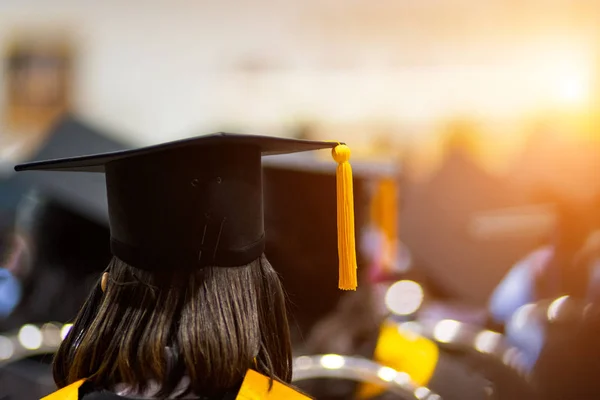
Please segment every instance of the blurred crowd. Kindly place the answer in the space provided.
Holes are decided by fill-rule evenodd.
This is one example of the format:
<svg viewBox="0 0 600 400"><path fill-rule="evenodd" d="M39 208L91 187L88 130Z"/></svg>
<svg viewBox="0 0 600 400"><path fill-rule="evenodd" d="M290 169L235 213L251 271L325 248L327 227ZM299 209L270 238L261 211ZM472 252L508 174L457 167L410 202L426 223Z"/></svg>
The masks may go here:
<svg viewBox="0 0 600 400"><path fill-rule="evenodd" d="M370 398L467 399L600 399L600 345L597 334L600 328L600 107L592 101L584 107L519 118L504 125L481 117L475 112L432 121L418 128L376 123L336 123L315 118L296 119L277 135L310 140L328 140L346 129L353 152L354 188L360 288L354 294L333 290L336 277L330 266L337 265L334 168L322 159L329 154L303 157L277 156L264 162L266 253L280 273L288 295L295 360L294 384L319 399ZM11 42L3 56L5 76L2 128L0 132L0 399L36 399L54 390L50 369L51 358L82 303L111 258L104 178L88 173L14 175L13 166L20 162L105 152L133 147L127 135L90 121L73 95L76 53L64 41L18 40ZM567 87L565 94L577 97L579 87Z"/></svg>
<svg viewBox="0 0 600 400"><path fill-rule="evenodd" d="M490 172L478 162L471 145L473 131L452 123L443 160L430 176L410 175L410 164L397 158L361 157L355 162L355 192L359 239L360 288L357 293L341 294L331 289L328 265L335 264L337 255L331 251L336 241L333 194L333 173L320 158L276 158L265 164L268 252L272 263L283 266L281 273L290 297L294 344L299 363L324 363L306 358L310 355L327 354L350 358L344 361L350 367L357 357L408 373L410 379L447 399L528 398L542 392L544 397L576 390L596 393L595 381L583 373L595 371L594 359L595 305L598 299L600 251L597 182L597 149L559 140L560 152L543 138L540 143L529 143L540 151L525 150L523 159L560 157L545 169L526 161L504 176ZM75 173L64 178L36 177L25 180L13 175L3 181L2 269L0 279L0 332L27 351L3 348L0 379L11 384L11 393L28 389L40 396L50 390L48 356L52 349L43 346L49 322L56 333L67 326L110 258L108 224L103 208L101 181L93 179L80 180ZM39 155L65 152L75 136L79 137L74 153L126 148L71 114L56 121L38 148ZM340 384L318 383L330 375L299 381L300 387L320 398L347 398L353 393L362 396L383 396L383 386L350 372ZM28 344L27 329L34 327L42 334L40 343ZM566 372L562 364L577 355L579 361ZM305 138L309 131L303 126L298 136ZM363 379L374 386L349 382Z"/></svg>

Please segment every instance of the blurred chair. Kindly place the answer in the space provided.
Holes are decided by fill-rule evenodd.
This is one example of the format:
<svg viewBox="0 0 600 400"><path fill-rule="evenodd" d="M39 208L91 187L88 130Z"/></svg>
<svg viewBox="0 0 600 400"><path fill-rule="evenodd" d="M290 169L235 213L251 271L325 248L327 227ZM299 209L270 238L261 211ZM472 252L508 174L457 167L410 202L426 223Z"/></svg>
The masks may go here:
<svg viewBox="0 0 600 400"><path fill-rule="evenodd" d="M362 399L367 398L362 396L354 397L344 387L351 387L358 383L368 383L381 388L376 395L368 397L372 399L389 400L397 399L442 400L441 396L412 380L410 375L360 357L353 357L334 354L327 354L323 355L301 356L294 359L293 367L294 371L292 382L303 390L319 399L327 400L357 398ZM340 381L350 384L348 385L340 384Z"/></svg>

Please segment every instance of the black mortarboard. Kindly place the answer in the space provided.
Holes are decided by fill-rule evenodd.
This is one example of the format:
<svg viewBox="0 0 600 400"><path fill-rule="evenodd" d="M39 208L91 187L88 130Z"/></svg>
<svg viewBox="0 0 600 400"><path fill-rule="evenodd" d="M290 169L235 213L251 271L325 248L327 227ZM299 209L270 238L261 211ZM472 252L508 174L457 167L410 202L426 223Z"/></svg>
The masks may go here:
<svg viewBox="0 0 600 400"><path fill-rule="evenodd" d="M330 283L338 278L334 267L337 263L336 192L336 168L334 163L313 153L298 153L264 158L263 163L266 245L268 259L277 267L293 305L290 316L293 320L293 324L303 336L307 335L314 323L332 311L342 295ZM373 193L380 180L399 176L398 165L387 161L378 161L353 160L353 193L355 209L355 227L358 240L367 232L372 221L369 215L374 200ZM370 256L357 246L357 255L359 266L370 266ZM389 213L387 218L393 218L395 213ZM311 288L310 292L305 291L307 287Z"/></svg>
<svg viewBox="0 0 600 400"><path fill-rule="evenodd" d="M45 197L87 219L103 226L108 226L108 220L106 188L103 177L96 174L83 174L74 172L58 173L33 172L19 178L27 186L35 185ZM51 130L46 141L29 161L45 160L76 156L81 154L100 153L122 150L126 147L121 143L111 138L90 125L71 115L67 115L59 121Z"/></svg>
<svg viewBox="0 0 600 400"><path fill-rule="evenodd" d="M138 149L22 164L16 167L16 171L31 170L105 172L111 232L111 248L114 255L134 267L153 270L177 267L194 268L209 266L231 267L244 265L256 259L263 253L265 244L262 185L262 156L308 151L331 148L338 164L338 217L340 269L340 288L355 289L356 263L354 251L354 230L351 171L349 163L349 148L337 142L307 141L272 137L218 133Z"/></svg>

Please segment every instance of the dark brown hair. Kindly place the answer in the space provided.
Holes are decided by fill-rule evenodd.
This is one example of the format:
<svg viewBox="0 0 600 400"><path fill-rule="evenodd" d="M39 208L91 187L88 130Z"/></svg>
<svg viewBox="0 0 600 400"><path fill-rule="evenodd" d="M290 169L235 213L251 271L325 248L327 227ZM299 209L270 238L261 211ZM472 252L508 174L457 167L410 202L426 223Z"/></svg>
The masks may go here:
<svg viewBox="0 0 600 400"><path fill-rule="evenodd" d="M190 273L172 272L152 273L136 269L115 258L111 262L107 270L110 275L105 294L97 284L75 320L72 328L54 358L54 380L60 388L85 377L98 387L109 389L120 382L143 391L151 380L161 385L160 397L172 394L183 376L187 375L190 379L188 391L201 395L219 394L240 384L248 368L253 368L267 376L286 382L291 381L291 346L285 306L285 296L278 276L264 255L246 266L231 268L208 267ZM167 347L171 350L172 360L168 356Z"/></svg>

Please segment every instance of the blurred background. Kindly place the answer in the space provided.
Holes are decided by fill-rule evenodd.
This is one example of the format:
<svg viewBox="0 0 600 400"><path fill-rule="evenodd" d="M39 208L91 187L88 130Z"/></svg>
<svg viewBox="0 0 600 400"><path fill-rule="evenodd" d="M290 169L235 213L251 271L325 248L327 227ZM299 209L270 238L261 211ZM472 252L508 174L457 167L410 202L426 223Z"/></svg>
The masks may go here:
<svg viewBox="0 0 600 400"><path fill-rule="evenodd" d="M361 287L357 293L343 294L334 291L336 277L334 175L328 153L310 157L277 157L265 161L265 189L268 244L267 256L280 271L291 299L299 378L317 398L381 395L367 386L318 384L332 370L350 381L367 381L364 375L341 371L356 357L373 362L377 387L406 384L402 396L426 398L422 387L443 398L597 398L600 392L592 378L600 369L592 362L599 319L593 317L599 296L600 218L600 2L592 0L475 1L471 0L286 1L72 1L1 0L0 4L0 290L0 386L13 398L36 398L53 390L47 364L64 328L110 258L103 176L14 174L13 167L19 162L129 148L219 131L345 141L353 150ZM378 368L387 368L410 377L405 381ZM400 329L397 338L385 334L388 326ZM417 351L416 334L430 351ZM342 357L317 359L318 353Z"/></svg>

